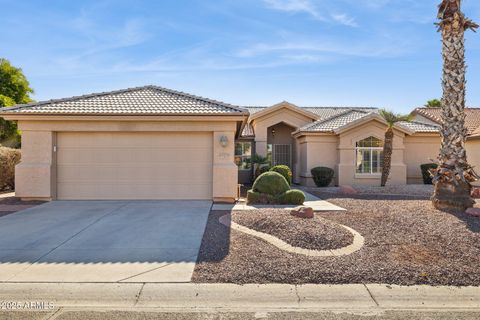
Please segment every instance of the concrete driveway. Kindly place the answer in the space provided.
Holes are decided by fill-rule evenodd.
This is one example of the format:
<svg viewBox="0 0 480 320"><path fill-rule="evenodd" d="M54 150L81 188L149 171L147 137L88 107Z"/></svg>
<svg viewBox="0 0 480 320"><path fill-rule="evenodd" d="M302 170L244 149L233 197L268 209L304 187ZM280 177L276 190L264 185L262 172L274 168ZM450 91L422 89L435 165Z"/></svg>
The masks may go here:
<svg viewBox="0 0 480 320"><path fill-rule="evenodd" d="M211 201L55 201L0 218L0 281L7 282L189 282L194 268L211 205Z"/></svg>

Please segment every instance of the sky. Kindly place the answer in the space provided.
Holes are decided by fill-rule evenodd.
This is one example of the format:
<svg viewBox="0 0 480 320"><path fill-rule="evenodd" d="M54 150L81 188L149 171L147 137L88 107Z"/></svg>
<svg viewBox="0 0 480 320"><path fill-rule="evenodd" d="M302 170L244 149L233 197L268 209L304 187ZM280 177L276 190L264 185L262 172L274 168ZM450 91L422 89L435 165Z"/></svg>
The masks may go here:
<svg viewBox="0 0 480 320"><path fill-rule="evenodd" d="M34 100L44 100L153 84L243 106L271 105L285 100L300 106L363 106L385 108L405 113L433 98L441 98L441 38L434 25L438 0L159 0L155 1L97 0L72 1L68 0L16 0L12 1L0 0L2 12L0 23L0 55L23 70L35 91ZM466 36L467 62L467 106L480 106L480 35L469 31ZM480 22L480 0L463 0L465 15Z"/></svg>

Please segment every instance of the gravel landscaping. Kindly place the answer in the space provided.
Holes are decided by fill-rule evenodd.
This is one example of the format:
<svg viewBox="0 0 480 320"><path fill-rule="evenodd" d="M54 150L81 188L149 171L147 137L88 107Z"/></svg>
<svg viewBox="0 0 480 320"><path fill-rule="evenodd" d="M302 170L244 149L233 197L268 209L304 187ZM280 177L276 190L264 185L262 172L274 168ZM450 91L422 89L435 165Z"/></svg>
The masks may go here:
<svg viewBox="0 0 480 320"><path fill-rule="evenodd" d="M15 197L9 196L10 197L5 197L5 192L4 194L0 194L0 217L10 214L32 207L45 203L44 201L23 201L20 199ZM1 196L3 195L4 197Z"/></svg>
<svg viewBox="0 0 480 320"><path fill-rule="evenodd" d="M398 195L403 195L415 197L430 197L433 193L433 185L413 184L411 185L388 185L384 187L377 186L373 186L359 185L352 186L353 189L360 194ZM339 187L328 187L324 188L308 187L309 192L315 192L342 193L342 189Z"/></svg>
<svg viewBox="0 0 480 320"><path fill-rule="evenodd" d="M335 223L318 216L313 219L303 219L291 216L288 210L270 209L260 210L237 211L232 214L233 221L241 225L257 231L272 235L280 239L293 246L306 249L321 250L335 249L345 247L353 243L353 236L349 231Z"/></svg>
<svg viewBox="0 0 480 320"><path fill-rule="evenodd" d="M463 213L446 213L434 209L427 197L420 199L416 197L401 197L361 194L350 196L316 192L317 196L347 209L347 212L323 212L316 216L353 228L365 237L365 246L360 250L348 256L336 257L307 257L285 252L261 240L239 232L232 231L218 222L217 218L229 212L223 211L211 211L192 281L196 282L261 283L323 283L330 284L353 283L386 283L404 285L424 284L435 285L480 285L480 219L469 216Z"/></svg>

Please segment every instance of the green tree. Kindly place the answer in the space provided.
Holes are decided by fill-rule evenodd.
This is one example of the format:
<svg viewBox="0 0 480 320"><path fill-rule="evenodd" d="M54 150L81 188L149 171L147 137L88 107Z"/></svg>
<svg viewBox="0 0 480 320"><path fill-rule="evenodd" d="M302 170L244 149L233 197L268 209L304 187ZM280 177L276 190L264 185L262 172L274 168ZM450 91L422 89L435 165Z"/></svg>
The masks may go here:
<svg viewBox="0 0 480 320"><path fill-rule="evenodd" d="M466 66L465 57L464 35L466 30L470 29L475 31L479 26L465 17L461 10L461 0L443 0L439 6L438 17L438 28L442 35L443 79L442 114L441 147L438 159L439 165L433 177L434 191L432 202L435 207L442 210L453 209L465 209L473 206L475 202L471 196L471 182L475 181L477 176L467 161L465 143L467 131L465 125Z"/></svg>
<svg viewBox="0 0 480 320"><path fill-rule="evenodd" d="M11 65L8 59L0 58L0 95L2 95L10 98L17 104L22 104L27 103L32 101L30 95L34 92L24 74L22 70Z"/></svg>
<svg viewBox="0 0 480 320"><path fill-rule="evenodd" d="M0 107L8 107L17 104L24 104L32 101L30 95L34 92L24 74L22 70L11 65L8 59L0 58ZM20 139L18 132L16 123L11 121L7 121L0 117L0 142L9 139L12 146L18 146Z"/></svg>
<svg viewBox="0 0 480 320"><path fill-rule="evenodd" d="M385 133L385 137L383 150L384 164L383 162L381 181L381 187L385 186L389 176L391 168L391 162L393 150L393 143L394 133L393 128L396 123L402 121L408 121L412 118L410 115L406 115L396 114L388 110L382 109L379 114L383 117L387 124L387 128Z"/></svg>
<svg viewBox="0 0 480 320"><path fill-rule="evenodd" d="M428 101L427 102L424 106L427 108L441 108L441 101L437 99L433 99Z"/></svg>

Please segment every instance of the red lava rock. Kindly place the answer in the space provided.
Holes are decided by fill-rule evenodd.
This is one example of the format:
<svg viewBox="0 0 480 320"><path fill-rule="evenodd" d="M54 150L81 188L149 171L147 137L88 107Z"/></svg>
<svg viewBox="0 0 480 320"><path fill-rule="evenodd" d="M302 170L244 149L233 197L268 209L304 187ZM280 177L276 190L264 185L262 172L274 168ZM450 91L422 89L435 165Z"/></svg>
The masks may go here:
<svg viewBox="0 0 480 320"><path fill-rule="evenodd" d="M345 186L340 186L340 193L347 194L357 194L358 192L353 187L348 185L343 185Z"/></svg>
<svg viewBox="0 0 480 320"><path fill-rule="evenodd" d="M478 217L480 217L480 208L470 208L466 210L466 213L471 216Z"/></svg>
<svg viewBox="0 0 480 320"><path fill-rule="evenodd" d="M295 208L290 212L291 215L296 217L308 219L312 219L314 217L314 213L313 208L304 206L300 206Z"/></svg>
<svg viewBox="0 0 480 320"><path fill-rule="evenodd" d="M480 199L480 187L474 187L472 190L472 194L471 194L473 198L475 198Z"/></svg>

